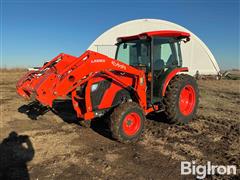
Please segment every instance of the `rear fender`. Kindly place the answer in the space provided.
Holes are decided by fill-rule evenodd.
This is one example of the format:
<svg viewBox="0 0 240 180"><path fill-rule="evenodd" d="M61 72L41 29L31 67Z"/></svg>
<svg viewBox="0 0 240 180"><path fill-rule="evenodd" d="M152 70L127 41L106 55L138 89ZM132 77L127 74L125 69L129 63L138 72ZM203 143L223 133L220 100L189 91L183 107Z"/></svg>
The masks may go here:
<svg viewBox="0 0 240 180"><path fill-rule="evenodd" d="M166 71L166 74L162 84L163 84L162 86L161 95L164 96L165 96L165 93L168 85L172 78L173 79L176 75L177 73L182 72L188 72L188 68L187 67L184 67L180 68L170 69Z"/></svg>

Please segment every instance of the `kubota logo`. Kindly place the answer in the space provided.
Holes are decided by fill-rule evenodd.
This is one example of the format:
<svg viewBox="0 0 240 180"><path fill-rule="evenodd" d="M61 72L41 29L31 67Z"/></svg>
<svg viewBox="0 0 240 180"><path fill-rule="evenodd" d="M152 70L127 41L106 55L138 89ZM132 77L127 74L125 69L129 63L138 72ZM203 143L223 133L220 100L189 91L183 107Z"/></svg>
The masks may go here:
<svg viewBox="0 0 240 180"><path fill-rule="evenodd" d="M95 60L91 60L91 63L105 63L105 59L93 59Z"/></svg>
<svg viewBox="0 0 240 180"><path fill-rule="evenodd" d="M113 61L112 60L112 65L118 67L118 68L126 70L126 66L117 62Z"/></svg>

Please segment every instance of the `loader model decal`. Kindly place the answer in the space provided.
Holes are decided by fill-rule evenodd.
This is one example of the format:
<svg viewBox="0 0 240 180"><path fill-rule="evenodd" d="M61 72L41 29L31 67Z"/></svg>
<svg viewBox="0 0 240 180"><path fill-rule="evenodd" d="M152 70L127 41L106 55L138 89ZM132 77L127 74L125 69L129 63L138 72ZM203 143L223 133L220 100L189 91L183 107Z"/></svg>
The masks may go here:
<svg viewBox="0 0 240 180"><path fill-rule="evenodd" d="M95 60L91 60L91 63L105 63L105 59L93 59Z"/></svg>
<svg viewBox="0 0 240 180"><path fill-rule="evenodd" d="M126 66L117 62L113 61L112 60L112 65L124 70L126 70Z"/></svg>

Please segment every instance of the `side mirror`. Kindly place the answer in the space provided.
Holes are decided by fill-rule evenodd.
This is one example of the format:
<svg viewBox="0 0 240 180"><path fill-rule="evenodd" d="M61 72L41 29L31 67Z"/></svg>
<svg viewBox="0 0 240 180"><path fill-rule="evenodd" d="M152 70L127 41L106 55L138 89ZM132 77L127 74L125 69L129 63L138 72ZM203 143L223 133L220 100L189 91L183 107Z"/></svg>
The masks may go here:
<svg viewBox="0 0 240 180"><path fill-rule="evenodd" d="M190 39L189 37L186 37L185 40L183 38L183 42L186 43L191 40Z"/></svg>

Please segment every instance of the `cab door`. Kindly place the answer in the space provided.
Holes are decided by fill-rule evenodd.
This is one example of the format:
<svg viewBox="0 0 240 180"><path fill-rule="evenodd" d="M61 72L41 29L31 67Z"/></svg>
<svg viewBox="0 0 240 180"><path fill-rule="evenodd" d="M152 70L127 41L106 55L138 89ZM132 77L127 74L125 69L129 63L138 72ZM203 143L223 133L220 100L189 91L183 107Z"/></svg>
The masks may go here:
<svg viewBox="0 0 240 180"><path fill-rule="evenodd" d="M182 66L182 62L180 48L180 41L177 39L170 37L154 37L153 36L151 45L152 43L151 50L152 48L151 61L152 82L151 85L151 103L154 104L161 101L162 97L161 95L162 85L167 75L171 70Z"/></svg>

